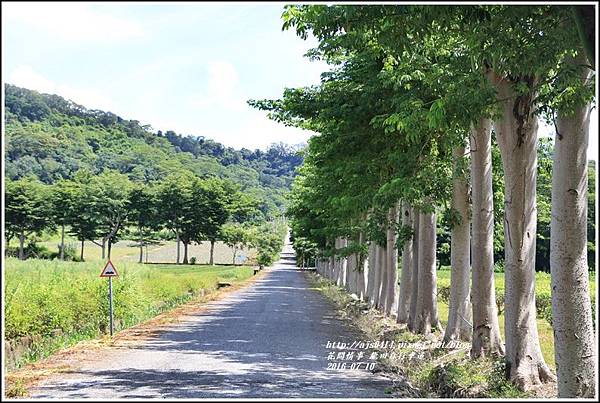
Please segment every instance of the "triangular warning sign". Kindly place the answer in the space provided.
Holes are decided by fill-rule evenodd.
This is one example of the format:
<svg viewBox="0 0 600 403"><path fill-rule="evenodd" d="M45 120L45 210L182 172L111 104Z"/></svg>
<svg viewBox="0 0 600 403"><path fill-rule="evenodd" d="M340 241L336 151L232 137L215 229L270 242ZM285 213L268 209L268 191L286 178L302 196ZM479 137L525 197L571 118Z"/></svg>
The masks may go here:
<svg viewBox="0 0 600 403"><path fill-rule="evenodd" d="M110 260L109 260L102 271L100 275L100 277L109 277L118 276L118 274L116 268L112 263Z"/></svg>

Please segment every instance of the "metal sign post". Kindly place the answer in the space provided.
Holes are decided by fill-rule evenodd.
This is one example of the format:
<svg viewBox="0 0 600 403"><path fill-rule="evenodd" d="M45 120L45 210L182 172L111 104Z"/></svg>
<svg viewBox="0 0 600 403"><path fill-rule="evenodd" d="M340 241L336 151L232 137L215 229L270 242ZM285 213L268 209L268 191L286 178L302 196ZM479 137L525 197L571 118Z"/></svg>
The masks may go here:
<svg viewBox="0 0 600 403"><path fill-rule="evenodd" d="M102 277L108 277L108 285L109 293L108 291L109 303L109 321L110 335L112 338L114 332L113 319L113 302L112 281L112 277L118 276L118 273L115 267L110 260L109 260L99 276Z"/></svg>
<svg viewBox="0 0 600 403"><path fill-rule="evenodd" d="M110 331L110 335L112 338L114 329L113 324L113 302L112 283L112 276L108 278L109 288L109 317Z"/></svg>

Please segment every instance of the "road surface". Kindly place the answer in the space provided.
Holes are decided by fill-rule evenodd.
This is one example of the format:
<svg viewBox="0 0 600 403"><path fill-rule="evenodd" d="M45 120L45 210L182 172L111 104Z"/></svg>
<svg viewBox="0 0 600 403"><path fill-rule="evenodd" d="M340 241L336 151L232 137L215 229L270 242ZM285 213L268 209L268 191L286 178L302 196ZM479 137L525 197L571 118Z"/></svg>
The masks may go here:
<svg viewBox="0 0 600 403"><path fill-rule="evenodd" d="M82 363L80 368L71 373L56 375L40 383L31 393L32 398L68 399L147 398L292 398L296 397L311 398L390 397L383 392L392 382L388 379L363 369L355 370L327 369L329 352L337 355L341 350L328 349L327 342L350 342L363 339L357 331L338 319L330 303L316 290L311 290L304 274L293 265L293 251L287 243L281 258L266 275L251 286L230 294L223 299L207 303L208 309L186 317L156 338L143 342L134 348L120 349L109 349L97 359Z"/></svg>

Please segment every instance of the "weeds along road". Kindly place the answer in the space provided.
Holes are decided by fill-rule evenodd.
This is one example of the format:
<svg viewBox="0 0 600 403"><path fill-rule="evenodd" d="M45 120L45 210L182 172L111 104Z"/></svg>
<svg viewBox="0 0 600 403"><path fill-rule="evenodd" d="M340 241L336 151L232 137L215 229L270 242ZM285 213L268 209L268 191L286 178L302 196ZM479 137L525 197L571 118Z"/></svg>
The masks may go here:
<svg viewBox="0 0 600 403"><path fill-rule="evenodd" d="M281 259L266 275L251 286L230 294L221 300L208 303L208 309L186 317L156 338L143 342L134 348L122 349L110 349L98 359L84 363L73 372L59 374L45 380L31 391L31 398L91 398L95 399L118 398L193 398L244 397L329 397L334 398L357 397L390 397L383 392L392 381L364 369L327 369L329 351L340 352L327 347L327 341L348 342L361 339L359 334L339 319L329 302L316 290L312 290L303 273L295 268L291 246L287 244Z"/></svg>

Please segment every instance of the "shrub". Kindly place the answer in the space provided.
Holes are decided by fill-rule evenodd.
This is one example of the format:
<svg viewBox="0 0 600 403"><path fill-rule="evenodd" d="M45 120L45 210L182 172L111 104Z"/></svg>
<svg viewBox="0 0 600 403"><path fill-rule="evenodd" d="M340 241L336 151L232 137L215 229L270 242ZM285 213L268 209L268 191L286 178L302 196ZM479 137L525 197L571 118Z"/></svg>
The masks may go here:
<svg viewBox="0 0 600 403"><path fill-rule="evenodd" d="M442 302L449 304L450 296L450 286L439 286L438 288L437 295L438 299Z"/></svg>
<svg viewBox="0 0 600 403"><path fill-rule="evenodd" d="M257 257L257 262L261 267L266 266L270 266L273 262L274 258L273 257L269 252L265 251L260 251Z"/></svg>
<svg viewBox="0 0 600 403"><path fill-rule="evenodd" d="M499 260L495 262L494 267L494 272L497 273L504 273L505 269L504 260Z"/></svg>

